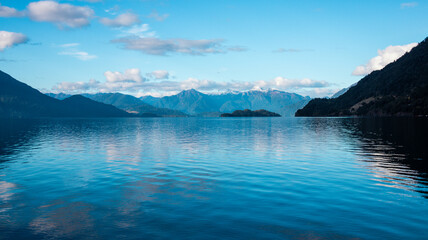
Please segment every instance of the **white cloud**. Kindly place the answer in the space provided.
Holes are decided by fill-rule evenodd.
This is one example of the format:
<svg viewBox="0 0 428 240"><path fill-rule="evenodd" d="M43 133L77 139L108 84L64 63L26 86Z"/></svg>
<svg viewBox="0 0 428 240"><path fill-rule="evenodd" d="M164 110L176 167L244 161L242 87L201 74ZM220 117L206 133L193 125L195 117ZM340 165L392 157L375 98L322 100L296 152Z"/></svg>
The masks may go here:
<svg viewBox="0 0 428 240"><path fill-rule="evenodd" d="M17 10L16 9L5 6L1 6L1 2L0 4L0 17L21 17L25 15L24 13Z"/></svg>
<svg viewBox="0 0 428 240"><path fill-rule="evenodd" d="M402 9L403 8L412 8L417 6L419 4L416 2L406 2L404 3L403 3L400 5Z"/></svg>
<svg viewBox="0 0 428 240"><path fill-rule="evenodd" d="M289 79L282 77L279 76L269 81L259 81L255 82L254 88L257 89L265 89L269 88L278 89L285 89L292 90L290 89L309 88L315 88L326 87L330 84L324 81L316 81L308 78L300 79Z"/></svg>
<svg viewBox="0 0 428 240"><path fill-rule="evenodd" d="M369 60L368 64L357 66L356 68L352 73L352 75L360 76L362 75L366 75L372 72L372 71L379 70L383 68L390 63L396 60L405 54L405 53L410 51L413 47L417 46L417 43L413 43L405 45L389 46L386 49L382 50L378 50L378 56L375 57Z"/></svg>
<svg viewBox="0 0 428 240"><path fill-rule="evenodd" d="M12 46L20 44L25 43L29 40L28 39L24 34L12 32L2 31L0 31L0 51L3 51L4 49L12 47Z"/></svg>
<svg viewBox="0 0 428 240"><path fill-rule="evenodd" d="M63 82L53 87L52 90L60 92L66 92L70 93L75 92L79 92L86 91L92 89L98 88L98 87L100 83L97 81L93 79L92 79L88 82Z"/></svg>
<svg viewBox="0 0 428 240"><path fill-rule="evenodd" d="M163 21L170 16L168 15L170 14L164 14L160 15L157 11L153 11L152 13L147 16L147 18L152 18L156 20L157 21Z"/></svg>
<svg viewBox="0 0 428 240"><path fill-rule="evenodd" d="M71 56L83 61L91 60L97 58L97 56L96 55L92 55L84 51L82 51L76 48L81 44L77 43L66 43L68 44L63 44L59 46L65 50L58 53L60 55L66 55Z"/></svg>
<svg viewBox="0 0 428 240"><path fill-rule="evenodd" d="M127 27L135 24L140 22L138 15L131 13L124 13L120 15L113 19L105 18L101 18L100 21L103 24L107 26L114 27Z"/></svg>
<svg viewBox="0 0 428 240"><path fill-rule="evenodd" d="M147 74L148 77L156 79L168 79L169 77L169 72L165 70L157 70Z"/></svg>
<svg viewBox="0 0 428 240"><path fill-rule="evenodd" d="M128 69L123 72L124 73L118 72L106 71L104 74L108 83L123 82L129 82L140 83L144 81L145 79L141 76L141 72L138 68L134 68L132 69Z"/></svg>
<svg viewBox="0 0 428 240"><path fill-rule="evenodd" d="M34 21L43 22L48 22L56 24L60 28L68 27L73 28L83 27L84 26L89 25L90 21L94 14L94 11L88 7L84 7L76 6L69 4L61 4L54 1L41 1L30 3L27 7L29 17Z"/></svg>

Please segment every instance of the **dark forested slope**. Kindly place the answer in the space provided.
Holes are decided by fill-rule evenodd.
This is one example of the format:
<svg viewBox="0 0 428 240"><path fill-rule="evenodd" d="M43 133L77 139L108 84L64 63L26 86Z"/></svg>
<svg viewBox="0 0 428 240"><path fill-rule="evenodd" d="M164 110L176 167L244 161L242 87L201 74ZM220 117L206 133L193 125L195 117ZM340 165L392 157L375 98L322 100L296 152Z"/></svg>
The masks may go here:
<svg viewBox="0 0 428 240"><path fill-rule="evenodd" d="M428 115L428 37L417 46L397 60L382 69L371 73L362 79L345 93L337 98L331 99L312 99L304 108L297 111L295 116L347 116L351 115L370 116L392 116L409 115L413 116L424 115Z"/></svg>
<svg viewBox="0 0 428 240"><path fill-rule="evenodd" d="M96 102L81 96L75 96L62 100L55 99L46 95L31 87L15 79L9 75L1 71L0 72L0 118L28 118L51 117L122 117L131 116L131 115L110 105Z"/></svg>

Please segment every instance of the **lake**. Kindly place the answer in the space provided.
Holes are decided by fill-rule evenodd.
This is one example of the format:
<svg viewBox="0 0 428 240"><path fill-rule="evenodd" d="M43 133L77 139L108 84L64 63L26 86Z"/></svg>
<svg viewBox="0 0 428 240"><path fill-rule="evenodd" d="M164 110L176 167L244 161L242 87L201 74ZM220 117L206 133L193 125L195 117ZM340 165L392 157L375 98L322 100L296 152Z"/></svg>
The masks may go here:
<svg viewBox="0 0 428 240"><path fill-rule="evenodd" d="M130 118L126 119L72 119L2 120L0 126L0 239L415 239L427 238L428 226L428 120L415 118L190 118Z"/></svg>

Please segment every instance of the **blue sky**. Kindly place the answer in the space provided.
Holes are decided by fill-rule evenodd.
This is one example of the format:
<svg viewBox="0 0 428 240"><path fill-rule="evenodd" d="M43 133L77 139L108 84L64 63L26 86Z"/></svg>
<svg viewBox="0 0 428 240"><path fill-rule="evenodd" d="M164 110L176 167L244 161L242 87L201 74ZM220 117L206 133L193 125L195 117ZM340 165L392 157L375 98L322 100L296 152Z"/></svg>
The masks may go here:
<svg viewBox="0 0 428 240"><path fill-rule="evenodd" d="M7 72L19 80L43 91L76 93L85 92L122 92L139 96L148 94L167 95L186 89L193 88L206 92L233 90L241 91L272 88L314 97L330 95L339 89L351 85L373 70L379 69L408 51L428 35L428 2L424 1L293 1L244 1L222 0L212 1L122 0L28 1L2 0L0 7L0 70Z"/></svg>

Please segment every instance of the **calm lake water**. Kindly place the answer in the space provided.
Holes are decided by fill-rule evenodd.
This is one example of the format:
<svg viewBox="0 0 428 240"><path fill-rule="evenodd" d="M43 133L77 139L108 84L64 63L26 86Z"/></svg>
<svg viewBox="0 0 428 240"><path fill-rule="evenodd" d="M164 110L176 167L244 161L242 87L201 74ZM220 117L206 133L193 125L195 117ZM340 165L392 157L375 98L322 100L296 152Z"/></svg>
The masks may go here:
<svg viewBox="0 0 428 240"><path fill-rule="evenodd" d="M423 239L428 237L428 121L423 119L306 118L147 118L143 119L75 119L2 121L0 125L0 239Z"/></svg>

